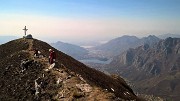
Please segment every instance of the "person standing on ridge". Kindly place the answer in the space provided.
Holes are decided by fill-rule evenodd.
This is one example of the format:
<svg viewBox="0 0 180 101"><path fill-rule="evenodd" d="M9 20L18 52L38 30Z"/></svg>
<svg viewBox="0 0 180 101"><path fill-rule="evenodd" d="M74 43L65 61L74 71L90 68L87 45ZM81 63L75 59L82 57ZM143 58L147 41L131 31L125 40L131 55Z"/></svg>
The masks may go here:
<svg viewBox="0 0 180 101"><path fill-rule="evenodd" d="M56 56L55 52L51 49L49 49L50 54L49 55L49 63L50 65L54 63L55 63Z"/></svg>

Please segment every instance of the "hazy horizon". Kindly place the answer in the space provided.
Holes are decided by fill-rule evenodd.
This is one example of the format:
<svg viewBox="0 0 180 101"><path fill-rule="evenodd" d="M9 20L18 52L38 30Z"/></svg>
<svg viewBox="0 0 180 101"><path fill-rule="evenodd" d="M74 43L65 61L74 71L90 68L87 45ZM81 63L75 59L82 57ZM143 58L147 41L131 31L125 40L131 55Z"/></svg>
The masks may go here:
<svg viewBox="0 0 180 101"><path fill-rule="evenodd" d="M144 37L148 37L149 35L153 35L155 34L150 34L146 36L137 37L139 36L133 35L124 35L120 36L105 40L100 39L94 40L80 40L75 42L71 41L67 41L61 40L57 38L58 39L53 38L53 39L44 38L32 37L39 40L44 41L50 44L53 43L55 43L59 41L65 43L73 44L76 45L84 47L93 47L99 45L104 44L114 39L125 36L135 36L140 39ZM3 39L1 40L0 40L0 44L5 43L9 41L14 40L20 38L22 38L22 36L18 37L19 36L4 36L0 35L0 39ZM173 37L180 38L180 34L175 34L167 33L169 34L154 35L157 37L161 39L163 39L167 37Z"/></svg>
<svg viewBox="0 0 180 101"><path fill-rule="evenodd" d="M74 43L89 41L106 41L118 37L125 35L132 35L140 37L151 35L158 35L170 33L175 34L180 34L180 12L180 1L178 0L110 0L52 0L29 0L24 2L24 0L1 0L0 9L0 27L1 25L0 34L2 36L8 36L6 35L22 37L24 35L24 31L22 30L26 25L28 30L27 33L32 35L36 38L51 42L60 41Z"/></svg>

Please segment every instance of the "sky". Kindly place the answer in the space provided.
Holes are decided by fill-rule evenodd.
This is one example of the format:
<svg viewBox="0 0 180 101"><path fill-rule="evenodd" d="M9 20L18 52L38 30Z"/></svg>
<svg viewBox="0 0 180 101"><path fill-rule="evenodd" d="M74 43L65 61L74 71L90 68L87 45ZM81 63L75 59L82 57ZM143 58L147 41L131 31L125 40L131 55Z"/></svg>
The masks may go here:
<svg viewBox="0 0 180 101"><path fill-rule="evenodd" d="M26 25L28 30L27 33L33 35L33 37L44 40L50 42L60 41L72 43L76 43L88 41L104 41L124 35L134 35L140 37L146 36L151 34L158 35L170 33L175 34L180 34L180 0L0 0L0 36L4 36L8 35L21 37L24 35L24 31L22 30Z"/></svg>

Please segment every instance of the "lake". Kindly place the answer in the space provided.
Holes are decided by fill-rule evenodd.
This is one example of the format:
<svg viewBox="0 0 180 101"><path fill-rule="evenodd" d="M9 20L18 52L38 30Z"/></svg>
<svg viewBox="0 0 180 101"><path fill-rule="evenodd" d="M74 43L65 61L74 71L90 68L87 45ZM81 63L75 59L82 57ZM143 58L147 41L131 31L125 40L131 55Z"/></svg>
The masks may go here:
<svg viewBox="0 0 180 101"><path fill-rule="evenodd" d="M82 59L84 60L79 60L80 62L87 63L92 63L105 64L109 64L112 60L113 59L106 60L108 61L104 61L97 59Z"/></svg>

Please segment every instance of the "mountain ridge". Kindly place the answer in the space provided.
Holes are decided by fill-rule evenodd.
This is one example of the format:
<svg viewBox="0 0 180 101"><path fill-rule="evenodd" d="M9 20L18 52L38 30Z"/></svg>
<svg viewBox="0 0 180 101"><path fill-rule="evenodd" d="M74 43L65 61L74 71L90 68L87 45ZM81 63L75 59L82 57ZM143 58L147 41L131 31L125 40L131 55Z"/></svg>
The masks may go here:
<svg viewBox="0 0 180 101"><path fill-rule="evenodd" d="M106 75L101 72L97 71L94 69L90 68L61 52L55 49L46 43L35 39L19 39L17 40L11 41L5 44L0 45L1 57L1 70L0 77L1 75L0 83L1 95L0 99L3 100L7 99L11 100L16 99L22 100L29 99L33 100L58 99L67 99L68 96L72 99L77 99L81 100L88 99L90 95L92 96L91 92L89 93L85 92L80 94L76 86L70 84L65 82L83 82L84 81L91 86L96 86L101 88L101 93L109 95L106 98L110 100L121 99L136 99L138 100L137 96L133 93L132 89L127 85L123 79L119 77L114 78ZM48 49L51 48L57 53L57 58L56 67L46 72L44 69L47 68L48 58L47 58L49 54ZM33 58L32 53L33 55L32 49L35 48L39 50L43 56L42 58L38 59ZM24 72L19 68L23 66L28 67ZM62 90L70 92L69 96L68 93L58 92ZM25 65L21 65L24 61L28 63ZM68 74L63 80L62 73L63 75ZM73 88L68 88L65 84L69 85ZM42 90L42 93L38 92L38 88ZM64 86L58 85L57 82L59 82ZM81 81L77 80L79 78L83 79ZM39 96L35 96L37 92ZM102 96L100 93L96 95ZM76 81L71 81L73 78ZM34 82L36 86L34 88ZM85 94L90 94L89 96ZM62 78L62 82L60 81ZM113 94L115 94L113 98ZM54 84L55 80L56 83ZM74 90L71 92L69 91Z"/></svg>
<svg viewBox="0 0 180 101"><path fill-rule="evenodd" d="M179 80L180 74L180 45L180 38L168 38L160 41L152 47L150 47L146 44L138 47L134 49L130 49L123 53L115 57L113 61L107 66L108 70L108 71L115 72L127 78L131 81L135 83L136 87L136 91L149 94L154 94L169 99L173 99L178 101L180 98L177 93L180 91L180 84Z"/></svg>
<svg viewBox="0 0 180 101"><path fill-rule="evenodd" d="M135 48L141 45L148 44L151 46L158 42L159 41L161 40L157 37L153 35L149 35L148 37L139 38L135 36L131 36L125 35L124 36L113 39L106 43L96 47L93 49L101 51L103 55L108 56L106 57L111 57L116 56L129 49L130 48Z"/></svg>
<svg viewBox="0 0 180 101"><path fill-rule="evenodd" d="M165 39L169 37L176 38L180 38L180 35L176 34L173 34L169 33L167 34L159 35L158 38L163 39Z"/></svg>

